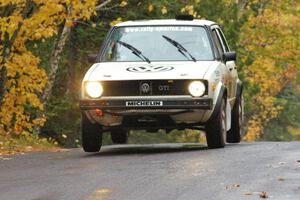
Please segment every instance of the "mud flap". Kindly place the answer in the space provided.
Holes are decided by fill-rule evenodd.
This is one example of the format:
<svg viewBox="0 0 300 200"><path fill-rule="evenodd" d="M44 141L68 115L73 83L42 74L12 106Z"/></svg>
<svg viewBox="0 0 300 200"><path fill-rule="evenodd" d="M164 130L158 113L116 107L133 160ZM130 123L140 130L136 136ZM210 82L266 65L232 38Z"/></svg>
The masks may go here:
<svg viewBox="0 0 300 200"><path fill-rule="evenodd" d="M231 107L228 99L227 98L226 109L226 131L229 131L231 128Z"/></svg>

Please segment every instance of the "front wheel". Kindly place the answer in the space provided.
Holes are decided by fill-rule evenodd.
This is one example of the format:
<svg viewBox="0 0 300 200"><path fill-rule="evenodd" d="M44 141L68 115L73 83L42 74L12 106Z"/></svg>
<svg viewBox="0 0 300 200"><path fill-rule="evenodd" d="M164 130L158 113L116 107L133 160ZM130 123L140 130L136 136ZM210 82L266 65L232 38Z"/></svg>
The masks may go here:
<svg viewBox="0 0 300 200"><path fill-rule="evenodd" d="M222 148L225 146L226 132L226 101L223 97L219 108L214 108L218 110L215 116L210 120L209 121L205 127L206 135L206 137L208 148L213 149L218 148Z"/></svg>
<svg viewBox="0 0 300 200"><path fill-rule="evenodd" d="M82 133L82 146L85 152L99 152L102 145L102 126L96 123L95 124L91 123L87 117L83 112L82 114L82 119L81 123Z"/></svg>

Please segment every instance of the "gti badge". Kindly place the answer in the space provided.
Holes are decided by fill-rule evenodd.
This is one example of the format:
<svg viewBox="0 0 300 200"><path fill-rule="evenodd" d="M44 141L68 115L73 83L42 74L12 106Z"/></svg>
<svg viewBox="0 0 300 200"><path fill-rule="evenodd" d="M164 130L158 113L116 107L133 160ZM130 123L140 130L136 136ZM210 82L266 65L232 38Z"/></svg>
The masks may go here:
<svg viewBox="0 0 300 200"><path fill-rule="evenodd" d="M147 65L143 66L131 67L127 68L127 71L132 72L141 73L145 73L162 72L169 71L174 69L173 67L169 66L156 66Z"/></svg>

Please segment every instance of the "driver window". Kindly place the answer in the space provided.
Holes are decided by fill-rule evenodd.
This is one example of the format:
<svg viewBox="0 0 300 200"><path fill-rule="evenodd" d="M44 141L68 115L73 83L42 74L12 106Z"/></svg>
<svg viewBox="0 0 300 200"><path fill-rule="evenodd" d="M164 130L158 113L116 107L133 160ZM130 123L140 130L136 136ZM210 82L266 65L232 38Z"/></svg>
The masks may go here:
<svg viewBox="0 0 300 200"><path fill-rule="evenodd" d="M217 33L216 29L213 29L212 32L212 36L214 40L218 50L220 56L222 56L224 52L222 46L221 42L217 34Z"/></svg>
<svg viewBox="0 0 300 200"><path fill-rule="evenodd" d="M220 29L216 29L218 33L219 37L220 39L221 37L221 41L223 45L225 52L229 52L230 51L228 45L224 36L224 35Z"/></svg>

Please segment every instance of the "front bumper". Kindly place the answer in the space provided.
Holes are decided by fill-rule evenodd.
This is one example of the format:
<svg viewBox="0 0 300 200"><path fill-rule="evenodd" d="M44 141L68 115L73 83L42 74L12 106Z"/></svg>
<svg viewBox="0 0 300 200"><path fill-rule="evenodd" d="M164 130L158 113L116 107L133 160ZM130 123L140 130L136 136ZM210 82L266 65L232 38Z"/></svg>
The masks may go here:
<svg viewBox="0 0 300 200"><path fill-rule="evenodd" d="M101 109L198 109L211 110L213 107L213 101L211 98L189 99L171 99L173 100L167 99L158 99L154 98L152 99L132 99L128 100L124 99L98 100L80 100L80 106L81 110L89 110L98 108Z"/></svg>

